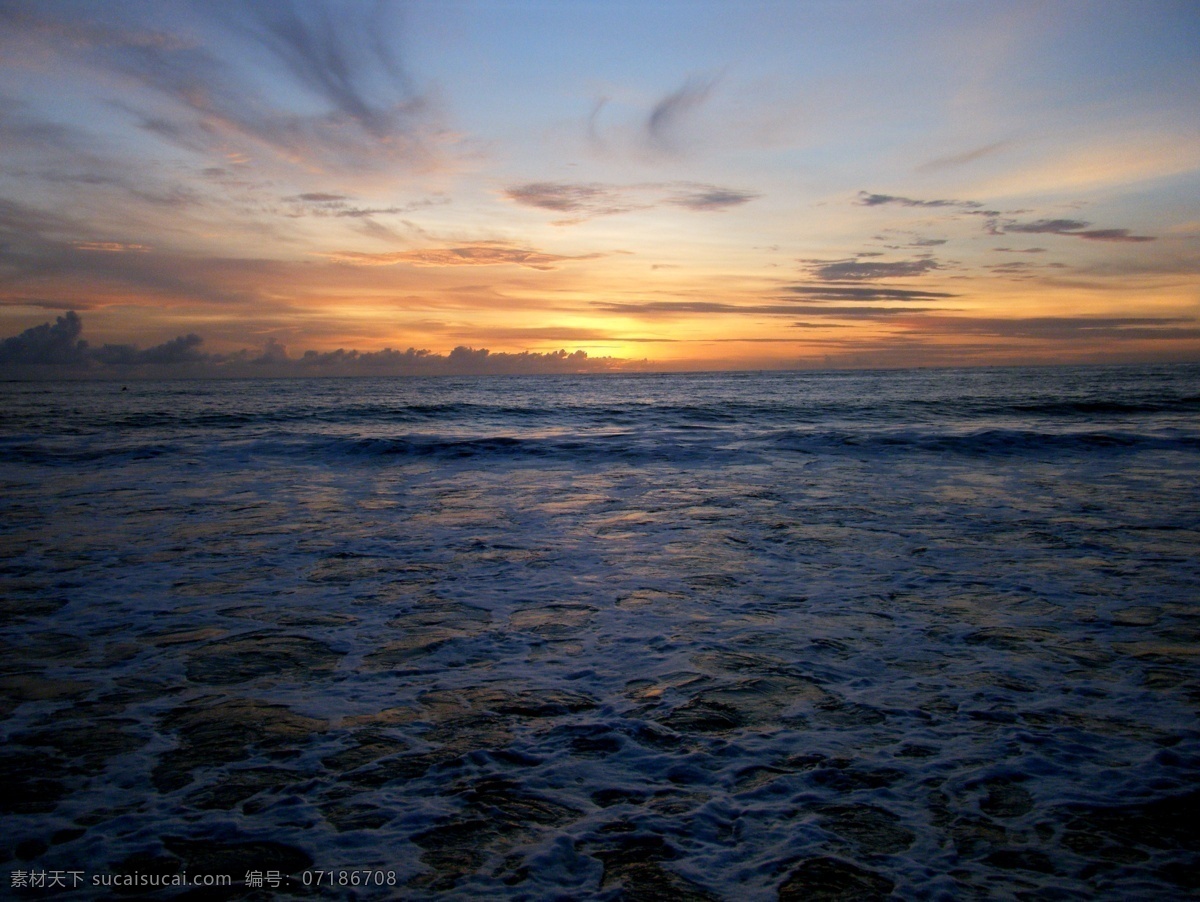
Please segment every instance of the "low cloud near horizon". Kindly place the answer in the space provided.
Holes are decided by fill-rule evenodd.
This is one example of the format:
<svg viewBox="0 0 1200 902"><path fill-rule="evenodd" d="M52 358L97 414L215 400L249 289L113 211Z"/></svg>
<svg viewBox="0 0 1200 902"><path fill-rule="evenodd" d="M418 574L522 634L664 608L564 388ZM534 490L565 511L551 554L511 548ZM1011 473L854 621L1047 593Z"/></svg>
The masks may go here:
<svg viewBox="0 0 1200 902"><path fill-rule="evenodd" d="M83 337L83 319L73 310L50 323L41 324L0 341L0 371L38 375L52 375L62 372L78 375L162 375L165 371L186 370L191 375L233 375L406 374L470 375L564 373L606 371L621 363L608 358L592 358L584 351L494 353L485 348L458 346L445 355L411 347L404 351L388 348L378 351L339 350L328 352L306 351L299 357L290 357L283 345L269 338L260 350L243 350L222 355L202 352L203 339L192 332L144 350L132 345L107 344L93 349Z"/></svg>

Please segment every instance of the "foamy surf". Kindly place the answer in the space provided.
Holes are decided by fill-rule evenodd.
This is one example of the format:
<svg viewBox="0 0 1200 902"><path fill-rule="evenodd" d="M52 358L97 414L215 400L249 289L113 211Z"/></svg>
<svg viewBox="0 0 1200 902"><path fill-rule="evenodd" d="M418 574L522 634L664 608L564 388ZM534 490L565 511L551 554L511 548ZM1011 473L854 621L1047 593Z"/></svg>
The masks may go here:
<svg viewBox="0 0 1200 902"><path fill-rule="evenodd" d="M199 875L227 875L231 893L373 898L753 898L1174 897L1195 891L1200 609L1196 607L1200 450L1195 367L886 373L205 383L6 385L0 463L3 484L3 773L12 791L1 805L9 881L59 873L63 898L151 889L166 896L197 891Z"/></svg>

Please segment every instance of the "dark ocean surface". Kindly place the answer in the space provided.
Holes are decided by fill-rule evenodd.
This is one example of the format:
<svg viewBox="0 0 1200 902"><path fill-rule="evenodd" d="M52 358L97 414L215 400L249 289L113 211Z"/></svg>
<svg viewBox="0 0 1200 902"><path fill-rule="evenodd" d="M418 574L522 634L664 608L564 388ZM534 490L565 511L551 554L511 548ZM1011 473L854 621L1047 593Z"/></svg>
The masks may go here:
<svg viewBox="0 0 1200 902"><path fill-rule="evenodd" d="M0 749L2 886L29 897L120 898L129 884L231 877L235 895L426 899L793 899L822 898L1175 899L1200 891L1200 366L687 375L137 382L0 383ZM57 873L70 889L18 887Z"/></svg>

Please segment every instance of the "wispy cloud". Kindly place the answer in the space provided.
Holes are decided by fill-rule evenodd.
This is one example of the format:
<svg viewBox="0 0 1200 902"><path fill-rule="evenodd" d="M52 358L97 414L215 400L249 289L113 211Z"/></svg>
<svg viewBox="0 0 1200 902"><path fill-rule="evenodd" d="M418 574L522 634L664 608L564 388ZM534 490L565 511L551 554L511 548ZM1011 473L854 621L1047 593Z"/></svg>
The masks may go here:
<svg viewBox="0 0 1200 902"><path fill-rule="evenodd" d="M393 48L400 29L392 4L330 4L301 2L241 3L214 1L197 6L191 27L174 34L141 25L132 8L104 7L103 18L77 6L8 4L3 12L7 25L40 42L136 89L123 91L120 104L143 130L191 151L228 154L234 148L250 157L268 148L278 162L347 173L382 167L429 168L437 155L436 113L428 96L420 91ZM233 45L223 35L257 46L259 66L250 69L228 55Z"/></svg>
<svg viewBox="0 0 1200 902"><path fill-rule="evenodd" d="M917 167L918 171L927 172L963 166L992 155L1008 146L1010 142L1006 141L998 141L960 153L944 156L929 161Z"/></svg>
<svg viewBox="0 0 1200 902"><path fill-rule="evenodd" d="M712 186L697 185L685 190L682 190L667 200L668 203L698 211L720 211L744 204L756 198L757 194Z"/></svg>
<svg viewBox="0 0 1200 902"><path fill-rule="evenodd" d="M751 305L704 301L651 301L647 302L612 303L604 302L593 305L606 312L649 319L707 316L807 316L815 319L811 322L798 321L790 324L791 328L832 328L839 322L886 322L912 339L930 339L938 337L967 336L996 339L1024 339L1071 342L1081 346L1090 341L1101 342L1143 340L1173 341L1200 338L1200 326L1190 317L1051 316L1017 317L992 317L974 316L945 308L865 305L821 305L784 303Z"/></svg>
<svg viewBox="0 0 1200 902"><path fill-rule="evenodd" d="M103 195L111 203L139 203L171 212L198 203L199 195L193 188L174 179L165 181L133 159L106 151L107 144L81 126L47 121L28 105L0 95L0 172L26 183L40 182L52 190L64 188L75 193L73 199L78 204L81 193Z"/></svg>
<svg viewBox="0 0 1200 902"><path fill-rule="evenodd" d="M148 245L115 240L79 239L73 236L88 233L88 225L63 215L45 213L26 205L0 199L0 245L5 251L0 257L0 294L7 297L62 296L85 295L75 306L85 308L105 299L127 298L132 290L137 296L227 305L248 303L259 297L257 290L245 287L279 274L276 264L249 258L218 258L161 251Z"/></svg>
<svg viewBox="0 0 1200 902"><path fill-rule="evenodd" d="M788 317L801 315L839 319L888 318L903 314L916 314L934 311L938 308L884 307L857 305L841 306L787 303L765 304L741 304L707 301L648 301L644 302L597 302L593 306L608 313L653 318L687 317L701 315L776 316Z"/></svg>
<svg viewBox="0 0 1200 902"><path fill-rule="evenodd" d="M1003 227L1005 231L1014 232L1040 234L1065 234L1086 228L1090 223L1081 220L1061 219L1043 219L1028 223L1022 223L1010 222Z"/></svg>
<svg viewBox="0 0 1200 902"><path fill-rule="evenodd" d="M892 278L907 278L920 276L940 268L940 264L929 258L914 260L885 262L853 260L826 262L818 262L810 267L809 274L823 281L869 281Z"/></svg>
<svg viewBox="0 0 1200 902"><path fill-rule="evenodd" d="M717 79L692 76L683 85L660 100L651 111L645 123L645 131L648 143L657 150L671 153L678 152L681 127L689 116L708 99L717 83Z"/></svg>
<svg viewBox="0 0 1200 902"><path fill-rule="evenodd" d="M1200 337L1200 330L1193 319L1177 317L1048 316L1003 318L993 317L948 316L944 317L927 317L922 323L921 330L939 334L974 335L1010 338L1028 338L1052 340L1109 339L1147 339L1174 340Z"/></svg>
<svg viewBox="0 0 1200 902"><path fill-rule="evenodd" d="M345 195L315 192L301 194L286 200L291 200L317 204L342 205L346 203L348 199Z"/></svg>
<svg viewBox="0 0 1200 902"><path fill-rule="evenodd" d="M81 241L73 243L78 250L112 253L147 252L152 249L147 245L142 244L108 241Z"/></svg>
<svg viewBox="0 0 1200 902"><path fill-rule="evenodd" d="M580 342L612 340L613 336L610 331L603 329L557 326L503 327L487 326L474 331L474 337L483 341L511 341ZM460 329L458 334L463 334Z"/></svg>
<svg viewBox="0 0 1200 902"><path fill-rule="evenodd" d="M1024 223L1012 221L992 223L990 228L991 234L1021 233L1062 235L1083 238L1088 240L1139 243L1157 240L1154 236L1134 235L1126 228L1089 229L1090 222L1070 219L1043 219Z"/></svg>
<svg viewBox="0 0 1200 902"><path fill-rule="evenodd" d="M504 190L504 196L514 203L571 215L571 219L560 221L566 223L573 223L600 216L612 215L651 207L651 203L632 197L638 192L626 187L589 183L531 182L513 186Z"/></svg>
<svg viewBox="0 0 1200 902"><path fill-rule="evenodd" d="M984 205L975 201L968 201L944 199L925 200L893 195L870 193L866 191L859 191L857 203L863 206L899 205L909 207L944 208L959 208L969 210L981 209Z"/></svg>
<svg viewBox="0 0 1200 902"><path fill-rule="evenodd" d="M402 252L368 253L345 251L327 253L322 255L334 261L359 266L389 266L404 263L416 266L439 267L513 265L545 271L557 269L567 261L595 259L605 255L600 253L571 256L551 254L496 242L475 242L452 247L428 248Z"/></svg>
<svg viewBox="0 0 1200 902"><path fill-rule="evenodd" d="M852 287L821 285L793 285L786 288L788 292L802 295L810 300L839 301L897 301L902 302L938 300L960 296L952 293L877 287Z"/></svg>
<svg viewBox="0 0 1200 902"><path fill-rule="evenodd" d="M1125 228L1103 229L1087 230L1066 234L1073 234L1079 237L1090 240L1137 243L1157 240L1155 236L1147 236L1130 234L1130 230Z"/></svg>
<svg viewBox="0 0 1200 902"><path fill-rule="evenodd" d="M883 244L889 250L917 249L921 248L938 247L948 243L948 239L927 237L911 232L889 229L879 236L879 240L899 242ZM891 235L898 235L898 238L892 238Z"/></svg>
<svg viewBox="0 0 1200 902"><path fill-rule="evenodd" d="M720 212L749 202L758 197L757 193L694 182L675 182L616 185L598 183L531 182L511 186L503 191L508 200L521 205L567 214L568 218L557 220L556 225L576 224L593 218L645 210L663 206L675 206L697 212Z"/></svg>
<svg viewBox="0 0 1200 902"><path fill-rule="evenodd" d="M1010 233L1045 234L1063 235L1099 241L1139 243L1157 240L1153 236L1132 234L1129 228L1089 229L1091 223L1082 220L1062 218L1047 218L1026 222L1005 218L1001 211L984 209L984 205L978 201L940 199L928 200L859 191L857 203L862 206L898 205L906 207L959 209L964 212L986 217L985 229L989 234L997 236Z"/></svg>
<svg viewBox="0 0 1200 902"><path fill-rule="evenodd" d="M1067 265L1060 263L1035 263L1022 260L984 267L988 272L998 275L1020 279L1030 279L1039 277L1047 269L1065 269Z"/></svg>
<svg viewBox="0 0 1200 902"><path fill-rule="evenodd" d="M422 112L427 101L416 91L395 53L393 44L388 39L387 4L357 4L332 8L324 4L275 2L244 7L251 13L244 23L248 32L258 37L264 48L273 53L295 80L327 105L342 122L347 120L378 140L390 140L404 127L406 118Z"/></svg>
<svg viewBox="0 0 1200 902"><path fill-rule="evenodd" d="M342 194L319 192L311 192L283 198L283 202L288 205L289 215L294 217L307 216L362 219L375 216L398 215L437 205L448 203L448 199L443 196L427 198L402 205L395 205L387 207L364 207L353 204L353 198Z"/></svg>

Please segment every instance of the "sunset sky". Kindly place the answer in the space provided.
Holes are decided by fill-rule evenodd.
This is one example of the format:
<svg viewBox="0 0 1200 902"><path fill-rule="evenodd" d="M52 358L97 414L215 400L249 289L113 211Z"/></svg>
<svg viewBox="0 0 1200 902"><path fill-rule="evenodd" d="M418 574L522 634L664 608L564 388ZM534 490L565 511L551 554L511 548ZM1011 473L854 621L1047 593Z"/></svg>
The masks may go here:
<svg viewBox="0 0 1200 902"><path fill-rule="evenodd" d="M949 364L1200 358L1200 4L1192 0L985 2L910 0L775 2L382 2L19 2L0 2L0 338L77 310L89 342L153 346L195 332L208 352L400 348L570 351L684 367Z"/></svg>

